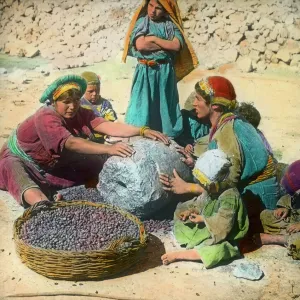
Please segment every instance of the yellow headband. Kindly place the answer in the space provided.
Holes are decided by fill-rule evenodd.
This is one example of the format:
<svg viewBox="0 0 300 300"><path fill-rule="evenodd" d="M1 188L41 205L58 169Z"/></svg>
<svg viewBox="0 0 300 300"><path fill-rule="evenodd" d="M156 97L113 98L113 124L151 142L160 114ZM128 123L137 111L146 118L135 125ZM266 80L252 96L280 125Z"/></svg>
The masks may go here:
<svg viewBox="0 0 300 300"><path fill-rule="evenodd" d="M53 101L56 101L58 98L60 96L65 92L71 89L75 89L79 91L81 91L80 86L77 84L73 82L69 82L71 83L68 83L64 85L59 86L55 91L53 94Z"/></svg>
<svg viewBox="0 0 300 300"><path fill-rule="evenodd" d="M204 186L207 186L211 184L211 180L202 172L198 169L194 169L193 172L194 177Z"/></svg>
<svg viewBox="0 0 300 300"><path fill-rule="evenodd" d="M236 109L238 104L237 100L229 100L225 98L221 97L213 97L211 101L211 105L220 105L224 106L231 111Z"/></svg>

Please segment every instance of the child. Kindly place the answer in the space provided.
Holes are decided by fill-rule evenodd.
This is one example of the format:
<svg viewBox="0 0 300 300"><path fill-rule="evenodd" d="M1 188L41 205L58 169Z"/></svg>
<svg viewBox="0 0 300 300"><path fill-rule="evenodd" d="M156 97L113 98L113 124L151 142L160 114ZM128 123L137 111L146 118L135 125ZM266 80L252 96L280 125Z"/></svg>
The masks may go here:
<svg viewBox="0 0 300 300"><path fill-rule="evenodd" d="M289 253L295 259L300 259L300 160L297 160L288 167L281 181L282 186L286 190L287 194L281 197L278 202L276 210L264 210L261 214L261 219L264 230L264 233L254 236L256 243L264 245L269 244L287 245Z"/></svg>
<svg viewBox="0 0 300 300"><path fill-rule="evenodd" d="M106 98L101 97L100 90L101 84L99 76L92 72L84 72L80 75L87 81L87 88L85 92L80 101L81 107L92 110L96 116L104 118L105 120L115 122L117 119L117 115L112 106L109 100L105 99ZM103 143L106 137L97 133L94 133L94 141L97 142Z"/></svg>
<svg viewBox="0 0 300 300"><path fill-rule="evenodd" d="M206 268L211 268L224 261L239 257L240 253L236 242L247 234L249 223L247 213L237 189L232 187L221 193L208 193L207 188L214 190L212 187L223 181L228 176L231 163L225 153L218 149L207 151L199 157L193 170L194 176L205 190L201 195L194 199L178 205L174 215L174 234L176 239L181 245L185 245L187 250L167 253L161 257L163 264L166 265L179 260L202 261Z"/></svg>

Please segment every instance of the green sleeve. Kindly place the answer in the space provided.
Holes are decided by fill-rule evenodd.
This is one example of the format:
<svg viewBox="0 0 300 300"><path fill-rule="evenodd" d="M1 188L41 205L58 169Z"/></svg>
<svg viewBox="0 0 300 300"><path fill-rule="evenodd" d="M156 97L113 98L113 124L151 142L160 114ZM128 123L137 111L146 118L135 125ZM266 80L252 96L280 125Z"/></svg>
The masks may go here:
<svg viewBox="0 0 300 300"><path fill-rule="evenodd" d="M238 141L233 128L234 120L232 120L223 125L215 134L214 139L211 144L216 146L216 147L224 152L230 159L232 165L229 169L229 174L226 180L219 183L219 192L224 191L229 188L236 187L239 183L242 171L242 155L240 150ZM209 145L210 150L212 145Z"/></svg>
<svg viewBox="0 0 300 300"><path fill-rule="evenodd" d="M211 216L204 216L205 224L207 228L211 235L212 239L211 243L214 244L224 241L231 231L234 226L238 200L237 198L238 194L234 189L230 189L221 194L218 199L219 205L218 211Z"/></svg>

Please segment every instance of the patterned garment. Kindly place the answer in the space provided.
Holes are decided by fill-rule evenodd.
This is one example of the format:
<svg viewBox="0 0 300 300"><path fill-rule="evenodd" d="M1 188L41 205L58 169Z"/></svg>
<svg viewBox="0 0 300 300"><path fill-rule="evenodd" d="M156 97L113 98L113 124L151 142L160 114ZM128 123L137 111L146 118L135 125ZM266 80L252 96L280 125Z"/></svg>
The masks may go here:
<svg viewBox="0 0 300 300"><path fill-rule="evenodd" d="M196 249L198 252L206 268L210 268L214 267L220 263L226 261L236 258L241 255L236 242L245 236L249 227L249 223L246 210L244 206L238 190L234 189L229 189L217 196L210 196L205 192L195 199L179 204L174 214L174 234L177 241L188 249ZM179 219L180 213L189 210L195 211L204 217L204 223L196 224L189 221L184 222Z"/></svg>
<svg viewBox="0 0 300 300"><path fill-rule="evenodd" d="M111 103L110 100L106 99L101 97L97 104L93 104L89 101L82 97L81 100L81 107L91 110L93 110L96 116L101 117L108 121L113 121L113 122L117 120L117 115L113 108Z"/></svg>
<svg viewBox="0 0 300 300"><path fill-rule="evenodd" d="M93 139L93 129L106 120L96 116L89 110L81 108L73 119L65 119L55 112L52 106L44 106L31 116L19 125L16 134L18 145L34 162L34 163L12 153L6 145L3 148L0 155L0 189L9 191L18 202L22 204L22 195L29 187L40 187L46 195L50 189L60 189L84 183L91 178L98 175L103 165L105 158L99 155L86 155L80 154L66 150L64 146L66 141L71 135L87 139Z"/></svg>

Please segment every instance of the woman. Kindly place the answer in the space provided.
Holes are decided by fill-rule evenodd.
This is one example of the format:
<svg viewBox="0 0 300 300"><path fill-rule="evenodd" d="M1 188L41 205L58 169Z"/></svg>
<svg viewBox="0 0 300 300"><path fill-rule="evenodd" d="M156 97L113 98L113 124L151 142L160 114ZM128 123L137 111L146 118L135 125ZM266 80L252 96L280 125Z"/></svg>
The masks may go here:
<svg viewBox="0 0 300 300"><path fill-rule="evenodd" d="M95 115L92 111L80 107L80 99L86 89L87 83L81 76L69 75L58 79L47 88L41 97L40 102L48 102L48 105L41 107L31 116L20 124L17 129L10 137L7 144L2 148L0 156L0 189L8 191L24 207L43 200L51 200L51 194L56 190L82 184L98 176L104 162L106 155L118 155L124 157L130 156L134 150L128 145L124 143L109 145L98 144L91 141L94 131L114 136L128 137L138 135L160 140L167 144L169 140L162 134L145 127L139 128L124 124L109 122Z"/></svg>
<svg viewBox="0 0 300 300"><path fill-rule="evenodd" d="M182 22L176 1L172 0L145 0L136 12L131 22L127 35L124 49L123 60L125 61L128 54L137 58L138 62L134 75L131 93L131 97L124 122L137 126L149 126L154 129L163 132L167 135L175 138L179 136L183 129L182 118L179 105L179 99L177 87L177 80L179 80L190 72L197 66L198 62L191 45L184 35L183 30Z"/></svg>
<svg viewBox="0 0 300 300"><path fill-rule="evenodd" d="M251 224L256 226L255 232L259 223L259 214L264 208L271 209L275 209L279 194L279 188L275 174L275 168L272 156L268 152L261 138L254 127L250 124L238 118L233 112L237 105L236 96L234 88L230 81L223 77L217 76L212 76L198 82L195 86L196 96L193 104L199 119L209 117L212 126L210 132L208 144L208 149L221 149L231 159L232 163L228 177L223 181L209 187L212 191L219 192L223 191L231 187L237 187L246 203L249 216ZM175 177L171 179L164 175L161 176L162 182L166 184L166 188L177 193L182 193L188 190L200 195L204 191L201 186L184 182L177 175L175 170ZM194 163L192 157L186 155L185 162L193 167Z"/></svg>
<svg viewBox="0 0 300 300"><path fill-rule="evenodd" d="M193 173L199 184L204 190L201 196L194 199L178 205L174 215L174 234L176 239L180 244L185 246L187 250L167 253L162 256L163 264L169 264L175 261L180 260L202 261L206 268L211 268L222 262L230 260L240 256L237 241L244 237L247 232L249 224L247 213L237 188L230 188L222 192L212 193L207 191L208 186L215 182L221 182L227 177L231 163L230 159L219 149L207 151L201 156L197 160Z"/></svg>

